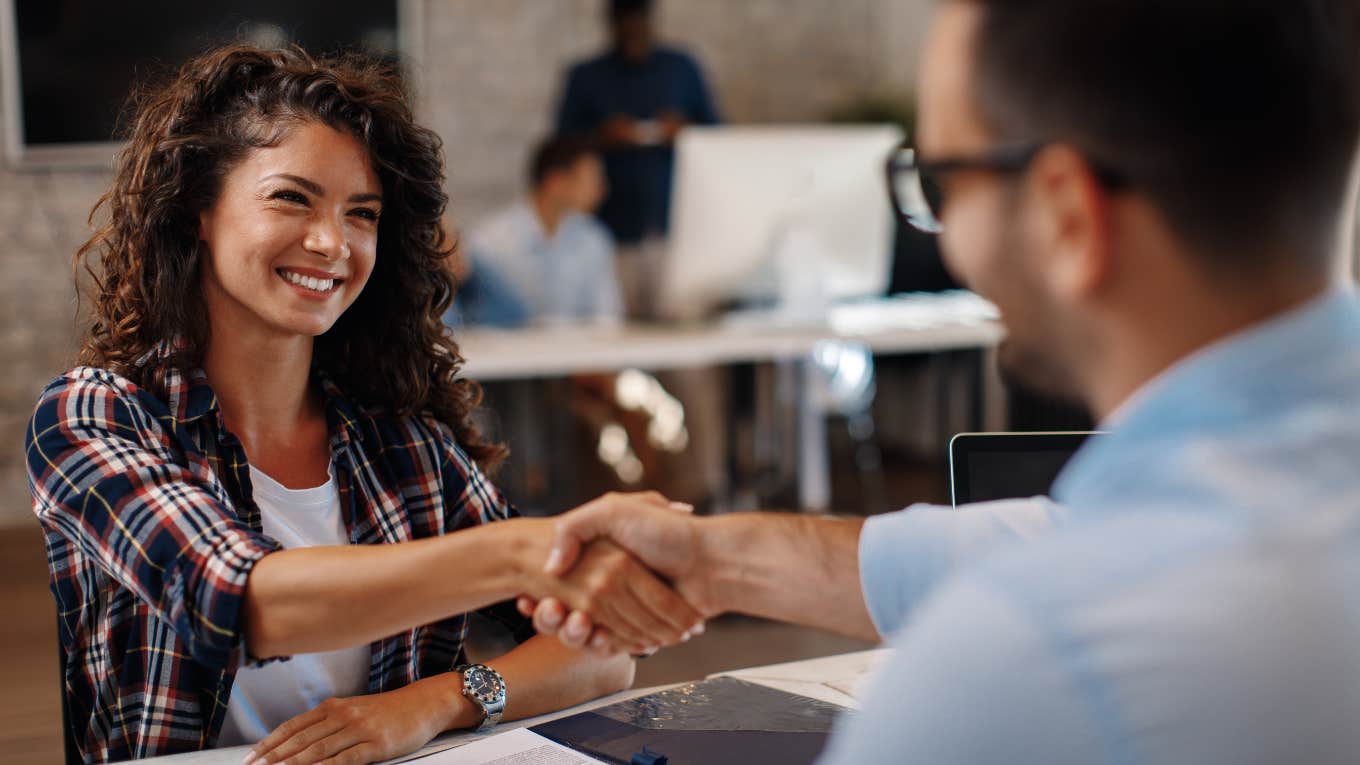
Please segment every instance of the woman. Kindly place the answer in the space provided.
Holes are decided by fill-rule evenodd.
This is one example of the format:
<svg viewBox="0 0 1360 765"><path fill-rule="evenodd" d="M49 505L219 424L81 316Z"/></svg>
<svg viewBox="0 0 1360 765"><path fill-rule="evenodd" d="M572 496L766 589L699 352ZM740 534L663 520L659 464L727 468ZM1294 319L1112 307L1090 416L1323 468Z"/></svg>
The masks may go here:
<svg viewBox="0 0 1360 765"><path fill-rule="evenodd" d="M543 521L517 519L477 466L495 464L503 450L483 442L468 417L480 394L473 383L454 379L461 358L439 321L453 294L439 222L445 205L439 138L414 123L398 79L382 66L358 58L316 61L303 53L230 46L190 61L167 86L140 94L112 188L101 200L109 218L77 256L93 276L92 318L77 366L45 389L26 438L35 512L44 527L67 667L64 688L74 736L86 761L109 761L252 742L249 762L369 762L408 753L442 731L542 713L623 688L633 677L628 657L596 658L535 636L507 600L517 595L620 601L614 625L640 648L681 636L699 618L617 548L595 548L595 576L555 582L541 573L551 534ZM511 627L520 645L487 666L462 667L467 612L477 609Z"/></svg>

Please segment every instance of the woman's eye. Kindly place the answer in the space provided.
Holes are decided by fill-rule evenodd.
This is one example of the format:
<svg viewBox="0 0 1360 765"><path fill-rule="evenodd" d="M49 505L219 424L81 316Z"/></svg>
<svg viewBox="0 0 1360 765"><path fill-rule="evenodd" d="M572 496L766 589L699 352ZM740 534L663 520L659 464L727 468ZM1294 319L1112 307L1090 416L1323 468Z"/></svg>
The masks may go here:
<svg viewBox="0 0 1360 765"><path fill-rule="evenodd" d="M301 204L306 204L308 200L304 195L299 192L288 190L282 190L272 194L270 198Z"/></svg>
<svg viewBox="0 0 1360 765"><path fill-rule="evenodd" d="M378 211L368 208L357 208L351 212L353 214L368 221L375 222L379 219L380 215Z"/></svg>

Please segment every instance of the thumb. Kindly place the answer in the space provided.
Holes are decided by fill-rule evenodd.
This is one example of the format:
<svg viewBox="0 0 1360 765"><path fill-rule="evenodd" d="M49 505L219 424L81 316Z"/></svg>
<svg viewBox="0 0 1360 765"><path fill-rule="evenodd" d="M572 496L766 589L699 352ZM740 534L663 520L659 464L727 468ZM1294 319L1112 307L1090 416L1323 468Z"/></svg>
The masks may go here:
<svg viewBox="0 0 1360 765"><path fill-rule="evenodd" d="M553 524L553 545L544 567L545 572L555 576L560 576L569 572L579 559L582 546L601 536L607 536L608 520L606 507L592 508L587 507L570 512L559 517Z"/></svg>

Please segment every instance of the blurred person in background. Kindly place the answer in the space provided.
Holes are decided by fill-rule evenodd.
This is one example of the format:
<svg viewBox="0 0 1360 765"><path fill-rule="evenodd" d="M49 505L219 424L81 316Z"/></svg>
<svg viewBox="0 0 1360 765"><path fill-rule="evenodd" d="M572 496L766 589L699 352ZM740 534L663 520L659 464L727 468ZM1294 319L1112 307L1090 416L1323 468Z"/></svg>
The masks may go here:
<svg viewBox="0 0 1360 765"><path fill-rule="evenodd" d="M460 290L459 300L464 320L473 325L509 326L579 322L617 323L624 317L614 263L614 243L608 231L592 216L607 190L601 156L584 139L555 137L546 140L534 149L529 166L529 194L473 228L462 243L470 272Z"/></svg>
<svg viewBox="0 0 1360 765"><path fill-rule="evenodd" d="M631 319L656 319L658 285L668 228L677 134L687 125L713 125L720 119L701 68L689 54L656 41L653 0L607 0L602 4L609 28L610 48L604 53L572 66L565 76L556 121L559 134L589 137L601 147L610 188L599 214L618 244L617 269L627 316ZM670 495L709 509L725 506L729 483L726 442L726 373L711 369L678 369L660 375L661 383L682 402L687 445L646 480Z"/></svg>
<svg viewBox="0 0 1360 765"><path fill-rule="evenodd" d="M720 120L700 67L690 54L656 43L653 0L607 0L605 7L611 42L610 49L597 57L575 64L567 73L560 100L556 123L558 134L584 136L596 141L602 148L610 188L599 213L619 244L620 275L630 317L650 316L657 272L663 247L659 240L667 234L674 160L674 139L686 124L713 125Z"/></svg>

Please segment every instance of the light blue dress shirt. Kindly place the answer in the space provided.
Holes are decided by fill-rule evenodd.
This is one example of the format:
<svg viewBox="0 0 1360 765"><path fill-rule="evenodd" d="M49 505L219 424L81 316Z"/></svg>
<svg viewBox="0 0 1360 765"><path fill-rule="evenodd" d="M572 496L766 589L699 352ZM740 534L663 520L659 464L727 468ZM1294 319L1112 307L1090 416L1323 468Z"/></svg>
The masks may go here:
<svg viewBox="0 0 1360 765"><path fill-rule="evenodd" d="M870 520L861 537L861 573L867 606L897 651L863 698L863 710L844 721L823 758L829 763L1360 763L1360 304L1350 290L1337 289L1291 312L1199 351L1148 384L1118 413L1111 434L1079 451L1054 488L1059 504L1021 500L960 509L918 508Z"/></svg>
<svg viewBox="0 0 1360 765"><path fill-rule="evenodd" d="M471 232L465 243L474 271L468 286L470 294L461 297L467 323L511 326L528 323L551 323L622 320L622 303L614 265L614 244L604 225L584 214L568 214L560 220L555 231L549 236L527 199L498 212Z"/></svg>

